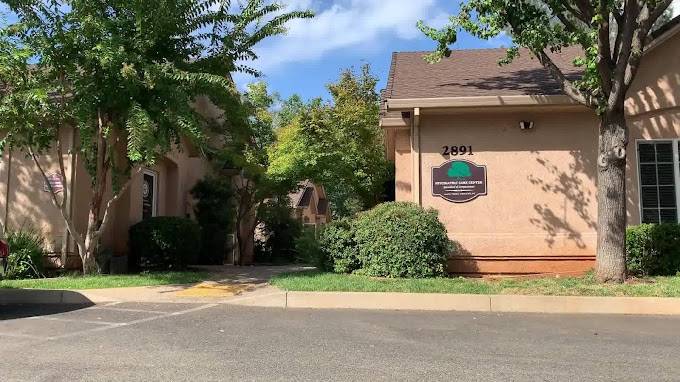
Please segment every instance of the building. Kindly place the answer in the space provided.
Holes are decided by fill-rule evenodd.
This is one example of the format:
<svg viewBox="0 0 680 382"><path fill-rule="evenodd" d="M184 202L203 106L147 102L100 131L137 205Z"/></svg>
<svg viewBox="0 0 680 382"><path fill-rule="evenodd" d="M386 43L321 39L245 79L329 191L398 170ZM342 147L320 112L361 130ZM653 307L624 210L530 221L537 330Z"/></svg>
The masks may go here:
<svg viewBox="0 0 680 382"><path fill-rule="evenodd" d="M325 189L322 185L318 185L307 180L299 184L299 188L289 196L293 210L294 217L306 227L312 227L316 229L325 224L331 220L331 216L328 199L327 200Z"/></svg>
<svg viewBox="0 0 680 382"><path fill-rule="evenodd" d="M387 87L383 94L384 102L381 124L385 130L387 151L396 168L396 199L437 209L452 239L461 245L462 251L450 260L449 267L452 272L466 274L580 273L593 267L596 253L597 202L596 198L597 118L593 111L577 104L563 94L548 72L526 51L510 65L499 67L497 62L505 53L505 49L455 50L451 57L433 65L425 63L422 52L394 53ZM664 221L677 222L680 197L679 139L680 135L680 18L676 18L655 34L644 55L639 73L627 97L626 110L630 133L627 157L627 203L629 224ZM571 64L577 50L566 49L553 57L570 77L579 73Z"/></svg>
<svg viewBox="0 0 680 382"><path fill-rule="evenodd" d="M145 218L155 216L190 216L194 213L190 191L198 180L202 179L210 169L209 163L195 152L190 145L182 144L182 151L177 148L157 161L155 165L134 173L130 186L111 208L112 217L101 239L100 250L110 250L114 256L122 256L128 253L128 228ZM64 265L68 268L79 268L81 263L77 251L77 247L68 232L59 211L53 204L45 180L33 161L21 152L7 150L3 155L0 162L0 219L3 229L14 229L29 228L42 232L47 241L49 267L56 268ZM85 233L92 190L91 179L84 166L82 158L72 148L76 141L77 129L68 129L62 137L66 179L65 183L61 178L55 150L41 157L41 164L45 168L53 187L57 189L68 187L67 205L77 230ZM66 264L62 264L61 254L63 245L68 254Z"/></svg>

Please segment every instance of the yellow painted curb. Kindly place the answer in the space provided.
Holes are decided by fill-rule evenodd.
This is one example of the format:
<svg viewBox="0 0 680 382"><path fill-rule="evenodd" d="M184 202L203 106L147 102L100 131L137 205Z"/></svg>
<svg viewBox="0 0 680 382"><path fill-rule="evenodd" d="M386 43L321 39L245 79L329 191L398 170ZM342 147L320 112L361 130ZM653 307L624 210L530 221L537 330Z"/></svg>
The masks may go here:
<svg viewBox="0 0 680 382"><path fill-rule="evenodd" d="M252 288L251 286L243 284L222 284L210 281L211 282L202 282L190 288L180 291L174 293L175 296L180 297L226 297L238 295Z"/></svg>

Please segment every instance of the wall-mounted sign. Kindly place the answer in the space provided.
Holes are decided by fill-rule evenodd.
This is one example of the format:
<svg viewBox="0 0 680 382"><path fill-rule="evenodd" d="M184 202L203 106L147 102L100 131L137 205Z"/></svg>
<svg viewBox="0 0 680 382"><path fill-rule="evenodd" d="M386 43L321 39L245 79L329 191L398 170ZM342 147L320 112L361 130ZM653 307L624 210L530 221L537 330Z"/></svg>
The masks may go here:
<svg viewBox="0 0 680 382"><path fill-rule="evenodd" d="M455 159L445 162L441 166L432 168L432 192L433 196L438 196L448 201L456 203L463 203L471 201L480 196L487 195L487 177L486 166L481 166L466 160Z"/></svg>
<svg viewBox="0 0 680 382"><path fill-rule="evenodd" d="M64 188L63 184L63 180L60 174L56 173L46 174L47 180L44 184L43 191L46 192L50 192L50 185L53 192L56 193L62 192Z"/></svg>

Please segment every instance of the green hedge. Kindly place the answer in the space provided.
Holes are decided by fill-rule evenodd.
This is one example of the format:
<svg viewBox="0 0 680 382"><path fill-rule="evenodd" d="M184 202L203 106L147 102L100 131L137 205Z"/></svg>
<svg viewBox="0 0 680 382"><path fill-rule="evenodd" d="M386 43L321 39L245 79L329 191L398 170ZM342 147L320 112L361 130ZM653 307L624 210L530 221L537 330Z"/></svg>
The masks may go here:
<svg viewBox="0 0 680 382"><path fill-rule="evenodd" d="M130 252L132 256L133 265L142 270L175 270L184 269L187 265L196 263L201 249L201 231L197 223L189 219L177 217L152 217L130 227Z"/></svg>
<svg viewBox="0 0 680 382"><path fill-rule="evenodd" d="M6 279L30 279L43 277L43 257L45 252L44 247L44 238L39 233L28 230L22 230L20 231L9 231L6 236L6 240L9 246L10 251L10 255L7 261L7 271L3 277Z"/></svg>
<svg viewBox="0 0 680 382"><path fill-rule="evenodd" d="M680 225L676 224L643 224L638 226L630 227L627 229L626 240L627 264L629 273L637 275L648 275L657 276L676 275L680 270Z"/></svg>
<svg viewBox="0 0 680 382"><path fill-rule="evenodd" d="M224 261L228 235L232 232L233 224L235 220L235 209L233 199L233 192L230 177L208 177L198 182L191 191L192 196L198 200L194 209L197 221L201 229L202 248L198 260L198 264L213 265L222 265Z"/></svg>
<svg viewBox="0 0 680 382"><path fill-rule="evenodd" d="M347 219L343 219L334 221L324 227L320 235L320 247L323 254L323 260L317 263L323 266L323 270L331 271L337 273L351 273L361 268L361 264L358 258L358 250L355 239L354 221Z"/></svg>
<svg viewBox="0 0 680 382"><path fill-rule="evenodd" d="M420 278L441 276L446 273L446 262L453 250L452 242L448 239L446 229L440 221L435 210L425 210L412 203L392 202L379 205L371 210L361 213L354 220L340 220L327 225L321 233L320 246L325 255L325 269L340 273L355 273L379 277L401 277Z"/></svg>

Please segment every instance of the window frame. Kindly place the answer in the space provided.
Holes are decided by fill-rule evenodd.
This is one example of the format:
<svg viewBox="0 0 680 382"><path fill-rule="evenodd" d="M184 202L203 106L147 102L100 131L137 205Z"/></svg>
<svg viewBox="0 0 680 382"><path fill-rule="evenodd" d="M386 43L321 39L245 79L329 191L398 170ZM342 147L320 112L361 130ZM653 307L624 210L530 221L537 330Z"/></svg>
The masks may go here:
<svg viewBox="0 0 680 382"><path fill-rule="evenodd" d="M144 181L144 175L150 175L153 179L152 202L152 213L151 217L155 217L159 216L158 213L158 196L159 192L158 187L159 182L158 179L158 172L154 170L146 168L142 170L142 184ZM142 196L142 216L143 214L143 194Z"/></svg>
<svg viewBox="0 0 680 382"><path fill-rule="evenodd" d="M639 224L642 224L643 216L642 193L641 173L640 150L639 151L640 144L651 143L657 144L667 142L671 143L672 147L674 176L675 200L676 217L677 223L680 223L680 147L680 138L652 138L654 139L637 138L635 141L635 163L637 175L638 206L639 220ZM656 157L654 164L657 166L657 188L659 187L658 172L658 162ZM660 194L656 196L660 199Z"/></svg>

